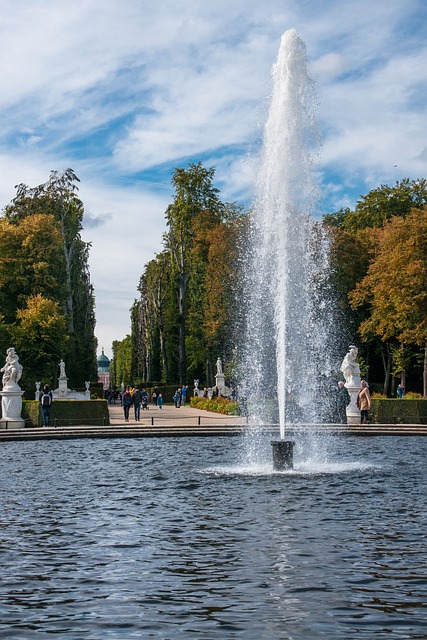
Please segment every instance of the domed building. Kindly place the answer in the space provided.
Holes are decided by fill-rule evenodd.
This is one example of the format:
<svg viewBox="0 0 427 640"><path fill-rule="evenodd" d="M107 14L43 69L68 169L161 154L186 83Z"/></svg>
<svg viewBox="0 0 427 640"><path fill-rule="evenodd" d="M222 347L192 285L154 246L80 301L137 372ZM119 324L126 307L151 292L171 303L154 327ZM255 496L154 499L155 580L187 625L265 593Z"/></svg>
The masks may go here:
<svg viewBox="0 0 427 640"><path fill-rule="evenodd" d="M103 384L104 390L109 388L110 384L110 373L109 369L110 365L110 361L108 357L104 353L104 348L102 348L102 354L98 357L97 361L98 381Z"/></svg>

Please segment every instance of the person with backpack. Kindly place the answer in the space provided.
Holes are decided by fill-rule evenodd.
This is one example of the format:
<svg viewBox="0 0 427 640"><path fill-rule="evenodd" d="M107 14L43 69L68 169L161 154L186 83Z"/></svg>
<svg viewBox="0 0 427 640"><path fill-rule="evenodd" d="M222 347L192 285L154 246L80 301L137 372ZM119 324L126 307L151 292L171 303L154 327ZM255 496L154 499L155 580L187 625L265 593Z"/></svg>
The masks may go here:
<svg viewBox="0 0 427 640"><path fill-rule="evenodd" d="M42 411L43 423L43 427L49 427L50 415L51 408L53 400L53 396L52 392L47 384L43 386L43 390L40 396L40 402Z"/></svg>

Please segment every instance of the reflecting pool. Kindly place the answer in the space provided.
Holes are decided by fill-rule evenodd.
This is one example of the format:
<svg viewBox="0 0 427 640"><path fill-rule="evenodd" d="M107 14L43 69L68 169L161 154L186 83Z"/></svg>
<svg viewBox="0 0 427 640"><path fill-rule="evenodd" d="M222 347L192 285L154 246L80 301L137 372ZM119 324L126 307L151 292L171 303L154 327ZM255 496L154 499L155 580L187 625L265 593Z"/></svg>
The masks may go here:
<svg viewBox="0 0 427 640"><path fill-rule="evenodd" d="M1 528L0 638L30 638L92 639L119 638L289 640L402 638L427 638L427 517L426 478L427 439L412 437L359 438L335 436L329 455L319 462L303 456L297 445L293 472L273 473L268 463L250 466L242 461L243 437L223 438L173 438L15 442L2 443Z"/></svg>

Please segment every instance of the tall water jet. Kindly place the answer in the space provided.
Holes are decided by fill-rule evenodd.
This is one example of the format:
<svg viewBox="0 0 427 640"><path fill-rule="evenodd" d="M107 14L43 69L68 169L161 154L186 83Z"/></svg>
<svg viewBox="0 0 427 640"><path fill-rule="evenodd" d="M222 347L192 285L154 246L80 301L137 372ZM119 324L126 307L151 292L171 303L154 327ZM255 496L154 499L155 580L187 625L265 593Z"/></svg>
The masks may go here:
<svg viewBox="0 0 427 640"><path fill-rule="evenodd" d="M321 399L328 370L328 305L323 296L327 267L328 243L312 216L318 192L313 179L313 157L319 147L314 115L316 104L314 85L308 74L305 45L293 29L283 34L277 60L272 69L273 85L269 113L264 133L262 157L250 223L250 249L247 260L246 320L245 353L242 374L242 395L247 399L249 423L254 426L262 423L272 396L271 389L276 388L281 441L285 438L286 423L319 422L323 412ZM290 444L286 453L292 458L292 448Z"/></svg>

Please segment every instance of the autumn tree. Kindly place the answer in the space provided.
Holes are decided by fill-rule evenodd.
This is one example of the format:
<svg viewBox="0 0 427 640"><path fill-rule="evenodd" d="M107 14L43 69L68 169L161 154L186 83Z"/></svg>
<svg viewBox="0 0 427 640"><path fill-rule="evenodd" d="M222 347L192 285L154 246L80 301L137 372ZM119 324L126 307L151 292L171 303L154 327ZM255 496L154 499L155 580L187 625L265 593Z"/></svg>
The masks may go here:
<svg viewBox="0 0 427 640"><path fill-rule="evenodd" d="M170 253L172 264L177 276L178 323L179 329L179 342L178 346L179 358L179 381L182 385L186 381L187 363L186 346L185 342L186 334L187 291L192 269L192 252L194 237L192 229L192 223L195 216L205 210L219 214L225 208L219 197L219 191L212 185L215 172L213 168L205 169L200 162L197 164L190 164L188 169L176 168L172 178L172 183L175 188L175 194L173 202L166 211L166 216L168 228L165 237L165 246Z"/></svg>
<svg viewBox="0 0 427 640"><path fill-rule="evenodd" d="M378 246L377 252L368 269L367 275L358 283L350 296L350 302L354 308L366 303L370 305L370 316L360 324L360 333L364 339L373 334L379 336L384 341L394 338L402 345L415 344L424 348L424 383L423 387L424 397L427 397L427 206L420 210L414 210L406 218L394 217L380 229L376 231Z"/></svg>
<svg viewBox="0 0 427 640"><path fill-rule="evenodd" d="M54 384L54 373L63 354L66 350L69 338L67 330L67 322L58 302L45 298L40 293L27 299L25 308L19 309L17 313L16 323L11 328L11 337L22 362L25 363L22 380L27 389L31 388L36 380L40 380L45 383Z"/></svg>
<svg viewBox="0 0 427 640"><path fill-rule="evenodd" d="M18 225L5 218L0 218L0 244L2 248L0 255L0 307L7 322L11 324L15 321L17 309L24 307L29 296L38 294L42 294L48 298L59 302L63 299L66 289L64 285L65 272L63 267L61 243L61 234L52 215L39 213L23 218Z"/></svg>
<svg viewBox="0 0 427 640"><path fill-rule="evenodd" d="M222 220L206 211L200 214L194 219L193 226L194 239L193 252L193 261L194 267L190 282L189 310L188 314L189 334L187 340L187 350L189 354L188 370L191 377L202 377L210 384L214 384L215 364L218 356L227 359L231 358L231 353L234 343L233 327L235 322L236 284L239 280L237 269L238 242L241 231L241 210L235 211L233 205L226 204Z"/></svg>
<svg viewBox="0 0 427 640"><path fill-rule="evenodd" d="M16 236L19 236L19 228L35 227L41 220L39 216L48 216L49 220L42 224L38 234L32 233L33 241L23 244L14 257L18 273L24 272L22 277L16 281L17 296L14 310L12 306L10 313L16 312L27 296L40 293L60 302L67 320L69 340L67 353L62 354L69 359L67 371L73 384L81 384L84 379L96 379L96 341L94 333L95 324L93 288L90 282L88 259L90 245L82 240L81 235L84 207L77 195L79 179L70 168L63 173L52 171L47 182L32 188L24 184L17 185L17 195L4 210L4 225L8 223L16 228ZM27 256L33 251L35 255L35 268L31 270L18 264L23 260L23 264L28 264ZM2 288L0 279L0 295L8 295L8 288ZM43 286L40 290L39 283L43 278ZM51 289L56 287L57 291L52 293ZM44 257L41 250L44 245ZM10 226L7 230L10 235Z"/></svg>
<svg viewBox="0 0 427 640"><path fill-rule="evenodd" d="M365 276L376 251L376 229L380 229L389 221L395 218L406 218L414 208L421 209L427 204L427 179L412 180L405 178L392 186L384 184L359 198L354 211L347 208L324 216L324 222L329 228L332 237L331 250L332 281L337 295L338 305L341 316L340 321L344 333L351 339L364 321L370 317L370 308L367 302L350 307L348 295ZM381 360L384 368L384 393L389 387L389 381L398 361L403 362L401 349L396 350L395 339L382 341L376 333L365 334L365 346L363 350L367 364L371 369L371 360L375 368Z"/></svg>

